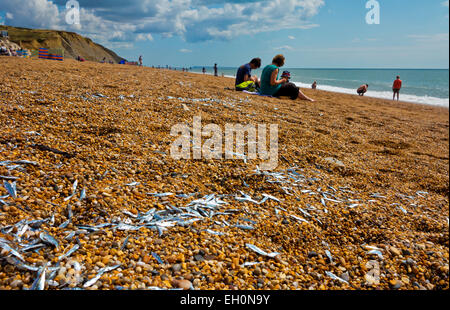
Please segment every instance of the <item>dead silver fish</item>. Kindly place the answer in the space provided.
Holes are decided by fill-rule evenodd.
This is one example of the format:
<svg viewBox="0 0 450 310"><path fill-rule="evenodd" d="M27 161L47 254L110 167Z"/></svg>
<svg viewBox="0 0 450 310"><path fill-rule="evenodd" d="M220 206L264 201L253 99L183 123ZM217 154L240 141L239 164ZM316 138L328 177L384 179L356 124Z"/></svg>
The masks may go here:
<svg viewBox="0 0 450 310"><path fill-rule="evenodd" d="M101 277L104 274L97 274L95 277L90 280L86 282L85 283L83 286L85 288L89 287L96 283Z"/></svg>
<svg viewBox="0 0 450 310"><path fill-rule="evenodd" d="M81 247L77 244L75 245L66 253L62 255L58 258L58 261L60 261L68 257L80 248Z"/></svg>
<svg viewBox="0 0 450 310"><path fill-rule="evenodd" d="M276 252L270 253L268 253L264 251L252 244L247 243L246 246L246 247L259 254L265 256L272 258L277 257L275 256L279 255L281 254Z"/></svg>
<svg viewBox="0 0 450 310"><path fill-rule="evenodd" d="M39 269L37 276L30 289L31 290L44 290L45 288L46 275L46 271L48 264L47 262L46 264Z"/></svg>
<svg viewBox="0 0 450 310"><path fill-rule="evenodd" d="M126 246L129 240L130 236L131 235L127 236L120 249L121 250L123 250Z"/></svg>
<svg viewBox="0 0 450 310"><path fill-rule="evenodd" d="M8 181L4 181L4 186L7 191L12 198L17 198L16 186L16 182L9 183Z"/></svg>
<svg viewBox="0 0 450 310"><path fill-rule="evenodd" d="M39 235L40 239L45 243L54 246L56 248L60 247L59 246L59 244L57 240L52 236L45 232L41 232Z"/></svg>
<svg viewBox="0 0 450 310"><path fill-rule="evenodd" d="M120 264L117 265L109 267L105 267L99 270L96 276L90 280L86 282L85 283L83 286L85 288L89 287L95 284L101 277L104 273L109 272L118 268L122 265Z"/></svg>
<svg viewBox="0 0 450 310"><path fill-rule="evenodd" d="M380 259L384 259L382 254L381 251L377 250L372 250L368 252L367 253L367 254L372 255L377 255Z"/></svg>
<svg viewBox="0 0 450 310"><path fill-rule="evenodd" d="M256 229L252 226L248 225L242 225L238 224L233 226L244 230L252 230Z"/></svg>
<svg viewBox="0 0 450 310"><path fill-rule="evenodd" d="M290 215L290 216L298 221L303 222L310 223L308 221L302 218L298 217L294 215Z"/></svg>
<svg viewBox="0 0 450 310"><path fill-rule="evenodd" d="M245 263L240 266L243 267L247 267L256 265L264 263L262 262L245 262Z"/></svg>
<svg viewBox="0 0 450 310"><path fill-rule="evenodd" d="M13 265L22 270L27 270L35 272L36 272L40 269L37 267L31 266L22 262L19 260L13 257L7 257L6 260L9 264Z"/></svg>
<svg viewBox="0 0 450 310"><path fill-rule="evenodd" d="M65 198L64 201L68 201L69 200L75 195L78 183L78 180L75 180L72 186L72 194L68 197Z"/></svg>
<svg viewBox="0 0 450 310"><path fill-rule="evenodd" d="M0 247L9 252L13 255L22 260L23 262L24 260L24 259L22 255L20 253L10 246L5 242L0 241Z"/></svg>
<svg viewBox="0 0 450 310"><path fill-rule="evenodd" d="M80 201L86 198L86 193L85 189L82 189L81 193L80 194L80 198L79 199Z"/></svg>
<svg viewBox="0 0 450 310"><path fill-rule="evenodd" d="M167 192L169 193L148 193L146 194L151 195L155 197L165 197L174 195L174 193Z"/></svg>
<svg viewBox="0 0 450 310"><path fill-rule="evenodd" d="M58 228L63 229L64 229L70 224L70 220L68 220L66 221L59 226L58 227Z"/></svg>
<svg viewBox="0 0 450 310"><path fill-rule="evenodd" d="M337 280L344 283L349 284L347 281L339 277L328 271L325 271L326 275L335 280Z"/></svg>
<svg viewBox="0 0 450 310"><path fill-rule="evenodd" d="M269 199L279 202L281 201L277 198L273 196L266 194L261 194L268 199Z"/></svg>
<svg viewBox="0 0 450 310"><path fill-rule="evenodd" d="M63 239L68 240L69 240L73 238L76 234L77 233L73 231L71 232Z"/></svg>
<svg viewBox="0 0 450 310"><path fill-rule="evenodd" d="M205 231L211 234L220 236L227 235L224 233L215 231L208 229L205 230Z"/></svg>
<svg viewBox="0 0 450 310"><path fill-rule="evenodd" d="M154 252L151 252L151 255L159 262L157 263L163 264L164 264L164 263L160 257L159 256L159 255Z"/></svg>
<svg viewBox="0 0 450 310"><path fill-rule="evenodd" d="M70 203L67 207L67 217L70 221L73 215L72 209Z"/></svg>

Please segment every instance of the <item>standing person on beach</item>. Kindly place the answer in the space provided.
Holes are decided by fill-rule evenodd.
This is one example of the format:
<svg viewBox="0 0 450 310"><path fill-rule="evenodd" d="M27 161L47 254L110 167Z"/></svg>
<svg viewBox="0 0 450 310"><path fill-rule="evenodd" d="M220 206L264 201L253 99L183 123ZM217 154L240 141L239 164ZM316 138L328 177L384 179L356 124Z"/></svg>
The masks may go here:
<svg viewBox="0 0 450 310"><path fill-rule="evenodd" d="M139 58L139 66L143 66L143 59L142 54Z"/></svg>
<svg viewBox="0 0 450 310"><path fill-rule="evenodd" d="M296 85L290 82L288 78L283 78L279 79L279 68L284 66L285 61L285 57L280 54L274 57L271 65L266 66L263 70L261 77L261 83L260 94L263 95L278 97L283 96L287 96L294 100L300 97L300 99L309 101L314 102L314 100L304 95Z"/></svg>
<svg viewBox="0 0 450 310"><path fill-rule="evenodd" d="M260 82L257 76L252 76L251 74L251 70L260 68L261 66L261 59L259 58L254 58L248 63L239 67L239 68L236 74L236 78L235 82L236 90L242 90L242 88L238 86L245 82L252 81L256 84L257 87L260 87Z"/></svg>
<svg viewBox="0 0 450 310"><path fill-rule="evenodd" d="M318 82L314 81L311 87L313 88L311 89L316 89L317 87L317 83Z"/></svg>
<svg viewBox="0 0 450 310"><path fill-rule="evenodd" d="M399 94L402 87L402 79L401 81L400 76L397 76L396 79L393 84L393 100L395 100L395 96L397 95L397 101L399 101Z"/></svg>
<svg viewBox="0 0 450 310"><path fill-rule="evenodd" d="M217 62L214 66L214 74L217 78L218 74L218 71Z"/></svg>
<svg viewBox="0 0 450 310"><path fill-rule="evenodd" d="M206 72L206 68L204 66L202 69L202 73L205 74Z"/></svg>
<svg viewBox="0 0 450 310"><path fill-rule="evenodd" d="M363 95L367 92L369 85L367 84L363 84L365 85L361 85L358 89L357 92L359 96L365 96Z"/></svg>

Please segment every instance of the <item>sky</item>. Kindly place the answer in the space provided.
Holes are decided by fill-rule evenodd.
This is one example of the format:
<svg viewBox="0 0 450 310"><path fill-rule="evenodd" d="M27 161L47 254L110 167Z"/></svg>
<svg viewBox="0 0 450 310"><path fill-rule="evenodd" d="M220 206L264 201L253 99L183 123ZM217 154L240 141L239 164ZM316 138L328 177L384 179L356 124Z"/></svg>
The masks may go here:
<svg viewBox="0 0 450 310"><path fill-rule="evenodd" d="M136 60L142 54L145 65L168 65L181 67L208 66L218 63L220 67L236 67L248 62L255 57L260 57L265 65L277 54L285 54L287 68L449 68L449 0L292 0L238 0L234 1L216 0L78 0L80 24L70 24L73 18L67 22L67 0L0 0L0 24L22 27L75 31L113 50L119 55L129 60ZM380 24L367 24L366 17L375 6L365 7L369 1L379 4Z"/></svg>

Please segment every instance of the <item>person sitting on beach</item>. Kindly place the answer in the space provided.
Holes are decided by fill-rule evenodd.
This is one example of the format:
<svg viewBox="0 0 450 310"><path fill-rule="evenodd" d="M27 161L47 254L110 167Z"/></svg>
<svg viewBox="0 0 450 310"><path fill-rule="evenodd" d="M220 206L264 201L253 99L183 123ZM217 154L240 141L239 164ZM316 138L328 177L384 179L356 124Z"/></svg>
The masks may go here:
<svg viewBox="0 0 450 310"><path fill-rule="evenodd" d="M253 81L255 84L258 89L260 86L260 82L257 76L252 76L251 74L251 70L253 69L257 69L261 67L261 59L259 58L254 58L248 63L239 67L238 71L237 71L235 83L236 90L240 91L244 89L248 86L246 82Z"/></svg>
<svg viewBox="0 0 450 310"><path fill-rule="evenodd" d="M6 46L2 46L4 45L0 46L0 55L8 55L8 52Z"/></svg>
<svg viewBox="0 0 450 310"><path fill-rule="evenodd" d="M317 87L317 83L315 80L312 85L312 89L316 89Z"/></svg>
<svg viewBox="0 0 450 310"><path fill-rule="evenodd" d="M358 89L357 92L359 96L365 96L363 95L367 92L369 85L367 84L363 84L365 85L361 85Z"/></svg>
<svg viewBox="0 0 450 310"><path fill-rule="evenodd" d="M309 101L314 102L314 100L310 98L303 94L297 86L293 83L289 82L289 78L284 78L278 79L279 75L279 68L284 66L285 61L285 57L281 54L275 56L272 61L272 65L267 65L263 70L261 77L261 83L260 94L270 96L276 97L287 96L294 100L298 98Z"/></svg>
<svg viewBox="0 0 450 310"><path fill-rule="evenodd" d="M399 101L399 97L400 91L402 87L402 79L401 81L400 76L397 76L396 79L393 84L393 100L395 100L395 96L397 95L397 101Z"/></svg>

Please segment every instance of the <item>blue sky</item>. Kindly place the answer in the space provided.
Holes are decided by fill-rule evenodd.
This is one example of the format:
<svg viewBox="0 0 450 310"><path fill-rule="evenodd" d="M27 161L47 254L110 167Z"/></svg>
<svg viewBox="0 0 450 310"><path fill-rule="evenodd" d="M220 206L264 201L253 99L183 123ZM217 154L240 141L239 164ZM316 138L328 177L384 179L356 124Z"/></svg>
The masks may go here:
<svg viewBox="0 0 450 310"><path fill-rule="evenodd" d="M20 1L0 0L0 22L9 25L26 27L60 29L78 32L116 51L121 56L133 61L143 54L145 65L164 65L181 66L212 65L216 62L221 66L234 67L249 61L252 57L260 57L266 65L276 53L285 54L287 67L325 68L449 68L449 62L449 14L448 1L438 0L378 0L380 7L380 25L370 25L366 24L366 0L280 0L264 1L184 0L131 0L127 1L111 0L88 1L80 0L80 25L68 25L65 21L65 0L24 0Z"/></svg>

